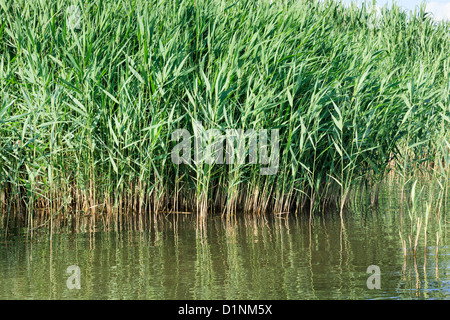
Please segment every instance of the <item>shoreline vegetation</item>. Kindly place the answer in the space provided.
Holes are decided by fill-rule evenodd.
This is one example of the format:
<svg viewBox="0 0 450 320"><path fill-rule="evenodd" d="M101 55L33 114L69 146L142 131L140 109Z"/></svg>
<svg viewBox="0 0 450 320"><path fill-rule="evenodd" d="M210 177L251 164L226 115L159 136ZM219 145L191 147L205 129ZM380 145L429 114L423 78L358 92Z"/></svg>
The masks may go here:
<svg viewBox="0 0 450 320"><path fill-rule="evenodd" d="M344 211L359 207L377 207L379 190L385 185L399 185L401 214L410 215L410 231L403 241L405 253L407 239L411 250L421 230L425 230L428 217L439 216L448 198L450 151L450 23L434 21L422 6L410 15L395 5L378 13L372 6L346 6L333 1L264 1L192 0L40 1L19 0L0 2L0 229L26 228L29 232L41 227L53 230L54 224L73 224L87 216L91 227L101 224L107 230L120 230L126 225L142 225L163 214L194 214L202 221L209 215L218 214L231 221L239 214L248 215L272 214L281 215L305 213L310 216L334 210L342 217ZM171 161L172 133L179 128L193 132L196 123L202 123L205 129L279 130L279 169L275 175L260 175L261 164L175 164ZM417 199L426 195L426 218L416 216ZM78 13L75 24L68 15ZM80 10L66 10L75 4Z"/></svg>

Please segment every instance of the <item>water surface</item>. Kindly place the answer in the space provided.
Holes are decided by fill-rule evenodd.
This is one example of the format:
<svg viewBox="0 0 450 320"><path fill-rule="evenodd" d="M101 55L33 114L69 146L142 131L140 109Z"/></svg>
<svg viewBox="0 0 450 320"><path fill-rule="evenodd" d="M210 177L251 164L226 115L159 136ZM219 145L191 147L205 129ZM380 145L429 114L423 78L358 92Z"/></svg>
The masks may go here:
<svg viewBox="0 0 450 320"><path fill-rule="evenodd" d="M450 277L449 272L450 254L445 233L441 237L437 256L433 229L428 232L427 246L420 240L416 260L408 251L408 258L404 258L399 232L400 219L398 214L372 212L362 216L345 217L343 227L338 216L316 216L310 224L307 218L296 217L278 218L270 215L259 219L243 218L232 224L228 224L218 217L210 218L205 229L196 228L194 217L170 215L153 224L147 232L136 231L54 234L50 242L48 234L14 236L0 242L0 299L448 299L450 295ZM371 264L380 267L380 289L369 289L366 282L371 275L365 272ZM78 266L80 271L80 289L68 289L68 266ZM441 233L446 230L446 225L441 226Z"/></svg>

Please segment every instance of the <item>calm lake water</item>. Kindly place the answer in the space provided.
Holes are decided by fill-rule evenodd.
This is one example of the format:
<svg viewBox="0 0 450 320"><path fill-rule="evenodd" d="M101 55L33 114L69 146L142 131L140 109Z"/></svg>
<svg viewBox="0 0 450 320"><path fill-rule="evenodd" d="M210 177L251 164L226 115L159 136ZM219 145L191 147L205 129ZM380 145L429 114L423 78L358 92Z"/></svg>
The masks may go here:
<svg viewBox="0 0 450 320"><path fill-rule="evenodd" d="M441 236L437 256L435 230L429 230L426 251L424 239L420 240L416 259L404 257L399 233L400 219L398 214L385 211L358 216L345 217L343 228L338 215L318 217L310 224L307 218L292 217L280 219L273 216L256 219L239 219L235 225L228 225L218 217L209 219L204 231L196 227L194 217L170 215L153 224L147 232L127 231L123 232L69 233L54 234L51 242L48 234L34 235L32 240L25 235L11 237L0 242L0 299L450 299L450 254L447 237L447 225L441 223ZM371 275L365 271L371 264L380 267L380 289L369 289L366 282ZM68 289L67 282L72 273L67 273L68 266L78 266L80 273L80 289Z"/></svg>

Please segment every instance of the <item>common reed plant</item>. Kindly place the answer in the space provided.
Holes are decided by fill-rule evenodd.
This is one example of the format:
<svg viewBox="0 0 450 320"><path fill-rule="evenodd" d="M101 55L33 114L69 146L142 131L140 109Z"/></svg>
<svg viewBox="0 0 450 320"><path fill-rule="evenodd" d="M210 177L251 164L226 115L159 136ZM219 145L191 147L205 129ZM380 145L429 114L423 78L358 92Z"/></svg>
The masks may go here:
<svg viewBox="0 0 450 320"><path fill-rule="evenodd" d="M450 24L435 21L420 7L415 12L405 13L397 6L385 7L378 16L371 6L346 6L336 1L266 0L114 0L38 0L0 0L0 214L2 227L26 226L29 230L52 223L71 223L77 227L85 223L119 229L128 224L140 226L160 214L183 212L204 217L208 214L219 213L231 218L237 213L255 214L270 212L278 214L307 212L311 215L331 207L342 211L359 198L355 188L373 195L370 200L376 205L378 186L391 170L406 181L412 173L423 172L447 190L449 177L450 73ZM198 162L178 165L171 162L172 132L182 128L194 133L200 123L204 129L279 130L280 163L276 175L260 175L261 164L245 163L223 164ZM79 20L68 18L78 6Z"/></svg>

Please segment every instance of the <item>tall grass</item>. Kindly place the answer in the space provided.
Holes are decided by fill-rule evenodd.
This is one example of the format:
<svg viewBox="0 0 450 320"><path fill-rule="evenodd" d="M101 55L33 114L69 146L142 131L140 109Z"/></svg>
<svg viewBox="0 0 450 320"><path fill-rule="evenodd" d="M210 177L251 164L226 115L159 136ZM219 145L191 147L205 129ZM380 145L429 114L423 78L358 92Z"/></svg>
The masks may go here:
<svg viewBox="0 0 450 320"><path fill-rule="evenodd" d="M237 212L314 213L332 206L342 211L360 198L357 192L372 193L370 201L376 205L378 185L392 172L391 179L402 179L405 185L414 176L421 174L433 179L446 194L449 180L450 70L450 24L435 21L421 8L409 14L394 5L391 9L383 8L380 18L370 6L345 6L336 2L301 1L153 0L98 0L78 1L22 0L12 1L0 0L0 212L3 227L23 226L33 229L34 217L40 217L42 225L69 221L78 228L86 218L91 226L101 223L107 228L121 229L126 223L141 226L158 214L174 212L195 213L201 218L214 211L232 218ZM259 164L208 164L204 162L175 165L169 156L175 143L170 138L175 129L186 129L193 133L199 122L206 129L280 129L280 166L276 175L261 176ZM81 9L80 29L68 23L68 8L74 4Z"/></svg>

